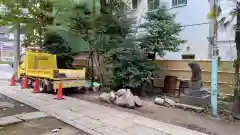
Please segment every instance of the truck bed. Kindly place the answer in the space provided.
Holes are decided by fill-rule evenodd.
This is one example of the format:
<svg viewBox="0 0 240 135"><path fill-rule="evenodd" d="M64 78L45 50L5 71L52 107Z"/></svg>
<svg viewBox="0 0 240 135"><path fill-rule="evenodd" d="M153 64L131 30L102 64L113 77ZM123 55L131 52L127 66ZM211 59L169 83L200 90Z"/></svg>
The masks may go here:
<svg viewBox="0 0 240 135"><path fill-rule="evenodd" d="M51 80L85 80L85 69L80 70L64 69L54 69L56 70L50 69L29 69L26 71L26 75L30 77L43 78Z"/></svg>

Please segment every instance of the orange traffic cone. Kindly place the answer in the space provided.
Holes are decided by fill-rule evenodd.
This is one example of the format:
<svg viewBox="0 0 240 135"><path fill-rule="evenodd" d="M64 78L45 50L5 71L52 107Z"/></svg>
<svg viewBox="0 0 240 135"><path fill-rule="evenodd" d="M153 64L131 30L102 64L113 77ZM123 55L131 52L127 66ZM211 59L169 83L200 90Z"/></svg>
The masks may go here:
<svg viewBox="0 0 240 135"><path fill-rule="evenodd" d="M63 95L62 94L62 82L60 81L57 93L57 98L55 99L60 100L64 99Z"/></svg>
<svg viewBox="0 0 240 135"><path fill-rule="evenodd" d="M34 91L32 92L37 93L39 92L39 84L37 79L35 79L34 84Z"/></svg>
<svg viewBox="0 0 240 135"><path fill-rule="evenodd" d="M22 89L26 89L28 85L28 81L26 75L23 79L25 80L23 80Z"/></svg>
<svg viewBox="0 0 240 135"><path fill-rule="evenodd" d="M11 78L11 80L9 85L12 86L16 86L15 75L13 74Z"/></svg>

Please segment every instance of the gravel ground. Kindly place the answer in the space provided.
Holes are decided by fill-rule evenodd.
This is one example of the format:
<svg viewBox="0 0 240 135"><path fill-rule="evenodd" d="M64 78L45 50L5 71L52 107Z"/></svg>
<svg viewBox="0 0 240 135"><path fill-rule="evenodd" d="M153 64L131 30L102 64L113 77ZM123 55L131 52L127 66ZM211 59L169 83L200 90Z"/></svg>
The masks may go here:
<svg viewBox="0 0 240 135"><path fill-rule="evenodd" d="M140 108L132 109L123 108L112 104L103 103L99 101L98 96L101 94L99 93L90 92L85 94L75 93L67 93L67 95L73 97L77 98L98 104L111 107L114 108L124 111L136 114L150 118L168 123L175 125L181 126L189 129L194 130L212 135L239 135L240 131L240 122L238 121L216 120L205 114L200 114L193 112L189 111L185 111L180 109L169 107L161 106L153 104L153 101L149 99L148 100L144 100L144 106Z"/></svg>

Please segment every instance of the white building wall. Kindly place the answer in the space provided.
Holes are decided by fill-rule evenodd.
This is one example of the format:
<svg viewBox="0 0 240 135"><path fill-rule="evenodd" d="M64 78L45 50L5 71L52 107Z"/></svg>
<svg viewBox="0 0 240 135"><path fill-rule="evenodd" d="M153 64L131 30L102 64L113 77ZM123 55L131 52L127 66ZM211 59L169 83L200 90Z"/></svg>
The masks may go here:
<svg viewBox="0 0 240 135"><path fill-rule="evenodd" d="M181 55L185 52L186 52L186 46L190 46L190 50L189 53L194 54L195 54L195 59L207 59L208 57L208 42L207 38L209 34L209 26L207 18L207 14L209 11L209 5L207 0L188 0L186 5L181 6L177 7L172 7L172 0L162 0L161 3L166 3L169 9L172 13L176 14L176 22L180 23L184 26L184 30L180 33L180 37L188 42L179 46L180 51L178 52L170 52L165 55L164 59L181 59Z"/></svg>
<svg viewBox="0 0 240 135"><path fill-rule="evenodd" d="M186 46L190 46L190 52L188 53L195 54L195 59L201 60L205 59L209 59L208 55L209 51L210 51L207 37L209 36L209 21L207 17L208 12L209 13L210 9L210 5L208 1L209 0L189 0L187 1L187 5L178 7L172 7L172 0L161 0L163 4L165 2L168 6L170 11L176 14L176 22L180 23L184 26L184 30L181 32L180 37L185 40L187 40L187 41L184 45L180 45L179 49L182 49L178 52L170 52L165 55L164 59L181 59L181 56L185 51ZM236 54L234 42L234 32L233 30L230 26L228 29L220 28L218 34L218 41L219 53L222 60L232 60L235 58ZM219 3L225 5L224 9L228 8L229 9L224 2Z"/></svg>
<svg viewBox="0 0 240 135"><path fill-rule="evenodd" d="M161 5L162 4L166 4L170 12L176 14L176 22L181 23L184 27L183 31L180 33L180 37L185 40L187 40L187 42L186 43L179 46L180 51L178 52L167 52L164 58L157 57L157 59L165 59L178 60L182 59L182 54L186 54L186 49L187 46L191 47L190 48L190 49L187 53L194 54L195 54L195 59L200 60L205 60L210 58L209 54L211 50L211 46L209 46L209 43L207 38L209 37L209 22L210 22L207 17L208 12L209 13L210 9L210 5L208 1L209 0L188 0L186 5L184 5L177 7L172 7L172 0L160 0ZM232 60L234 59L236 55L234 41L234 32L231 27L227 29L220 29L218 33L218 44L220 56L222 60ZM224 0L221 0L221 4L224 5L223 9L229 9L229 7L225 2L224 4ZM143 12L145 10L139 8L143 8L143 6L139 6L138 9L135 11L139 12ZM147 3L148 0L139 0L139 5L143 3ZM139 17L139 13L135 14L135 15Z"/></svg>

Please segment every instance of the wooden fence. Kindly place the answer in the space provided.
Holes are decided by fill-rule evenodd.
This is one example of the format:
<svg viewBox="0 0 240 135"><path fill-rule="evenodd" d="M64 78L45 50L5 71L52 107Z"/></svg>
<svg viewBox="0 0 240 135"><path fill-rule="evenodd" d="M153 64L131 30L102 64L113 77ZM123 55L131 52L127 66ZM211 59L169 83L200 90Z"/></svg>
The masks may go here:
<svg viewBox="0 0 240 135"><path fill-rule="evenodd" d="M177 76L179 79L184 80L190 80L191 75L191 71L188 65L189 62L193 62L193 60L156 60L157 63L159 63L161 70L159 73L160 76L170 75L173 76ZM228 94L233 94L233 87L234 75L233 62L229 61L222 61L219 66L218 79L218 87L221 93ZM210 91L211 83L211 61L205 60L199 60L194 62L200 63L199 64L202 70L202 78L204 82L204 87L209 89ZM154 81L154 85L158 87L163 87L164 83L163 84L164 78L160 79L157 79Z"/></svg>
<svg viewBox="0 0 240 135"><path fill-rule="evenodd" d="M164 76L168 75L175 76L182 80L190 80L191 75L191 71L188 65L189 62L193 62L194 60L156 60L156 61L160 66L161 70L159 72L159 76L163 76L163 78L154 80L154 85L158 87L163 87L164 85ZM233 62L229 61L222 61L219 66L218 83L219 89L221 93L226 94L233 94L233 87L234 75ZM200 66L202 70L202 78L204 82L204 87L209 89L210 91L211 83L211 61L205 60L195 60ZM76 67L80 67L84 65L88 65L88 60L87 56L89 56L85 54L74 58L74 59L73 65ZM178 84L177 87L178 89Z"/></svg>

